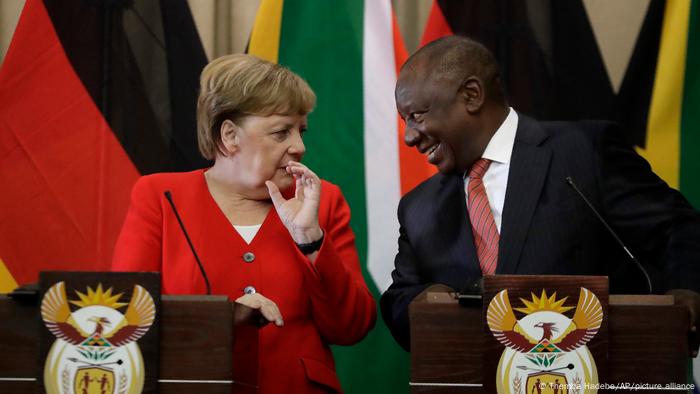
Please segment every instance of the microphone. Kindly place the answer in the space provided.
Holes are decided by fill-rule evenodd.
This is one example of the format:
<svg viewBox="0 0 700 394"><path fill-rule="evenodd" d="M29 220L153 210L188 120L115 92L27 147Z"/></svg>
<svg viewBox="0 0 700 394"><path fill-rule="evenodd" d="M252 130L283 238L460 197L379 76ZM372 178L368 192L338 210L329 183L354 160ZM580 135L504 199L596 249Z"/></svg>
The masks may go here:
<svg viewBox="0 0 700 394"><path fill-rule="evenodd" d="M206 285L206 294L211 296L211 289L208 277L202 264L197 254L189 236L181 219L179 215L171 195L171 193L169 190L164 192L164 195L170 204L179 224L180 227L183 233L194 256L199 268Z"/></svg>
<svg viewBox="0 0 700 394"><path fill-rule="evenodd" d="M573 188L607 230L627 254L631 262L635 264L645 277L647 284L649 294L653 293L651 281L647 271L630 251L616 233L580 190L574 182L573 178L570 175L565 178L566 183Z"/></svg>
<svg viewBox="0 0 700 394"><path fill-rule="evenodd" d="M483 277L478 278L469 280L462 291L456 294L457 301L461 306L470 307L482 307L483 289Z"/></svg>

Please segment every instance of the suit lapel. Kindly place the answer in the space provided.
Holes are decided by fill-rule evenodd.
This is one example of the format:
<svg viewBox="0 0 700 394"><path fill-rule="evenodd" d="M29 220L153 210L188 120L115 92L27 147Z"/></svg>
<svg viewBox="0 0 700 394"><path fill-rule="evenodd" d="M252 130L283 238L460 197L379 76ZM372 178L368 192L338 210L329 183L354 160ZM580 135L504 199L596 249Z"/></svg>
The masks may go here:
<svg viewBox="0 0 700 394"><path fill-rule="evenodd" d="M499 258L497 268L497 274L511 274L516 273L520 256L532 218L548 172L551 155L551 149L542 143L548 138L546 133L535 120L519 115L518 127L511 157L506 193L503 211L499 249Z"/></svg>

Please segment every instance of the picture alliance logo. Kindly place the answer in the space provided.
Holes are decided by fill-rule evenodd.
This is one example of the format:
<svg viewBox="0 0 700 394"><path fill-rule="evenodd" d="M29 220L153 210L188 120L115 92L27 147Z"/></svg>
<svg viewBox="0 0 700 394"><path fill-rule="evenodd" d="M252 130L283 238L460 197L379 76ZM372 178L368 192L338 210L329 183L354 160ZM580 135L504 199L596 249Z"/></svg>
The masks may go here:
<svg viewBox="0 0 700 394"><path fill-rule="evenodd" d="M561 383L541 383L535 387L535 393L557 393L580 392L604 390L622 390L633 391L656 390L685 391L690 390L694 390L696 384L690 383L668 383L664 384L644 383L636 383L625 382L621 383L587 383L583 384Z"/></svg>

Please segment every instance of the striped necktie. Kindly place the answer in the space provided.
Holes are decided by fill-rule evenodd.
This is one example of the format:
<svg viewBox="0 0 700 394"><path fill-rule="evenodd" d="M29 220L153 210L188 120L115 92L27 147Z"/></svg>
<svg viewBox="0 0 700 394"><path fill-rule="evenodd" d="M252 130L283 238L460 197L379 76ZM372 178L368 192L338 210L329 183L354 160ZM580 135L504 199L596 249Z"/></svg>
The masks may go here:
<svg viewBox="0 0 700 394"><path fill-rule="evenodd" d="M490 160L481 158L475 162L469 172L468 193L468 206L469 216L472 227L472 231L477 254L483 275L491 275L495 273L497 264L499 245L499 235L489 203L487 194L483 184L483 176L491 164Z"/></svg>

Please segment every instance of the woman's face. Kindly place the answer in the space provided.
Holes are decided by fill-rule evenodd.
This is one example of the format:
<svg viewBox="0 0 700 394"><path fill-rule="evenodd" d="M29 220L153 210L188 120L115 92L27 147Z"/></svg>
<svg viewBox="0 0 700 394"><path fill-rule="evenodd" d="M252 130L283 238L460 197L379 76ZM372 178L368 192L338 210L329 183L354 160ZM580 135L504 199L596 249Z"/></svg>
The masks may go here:
<svg viewBox="0 0 700 394"><path fill-rule="evenodd" d="M267 196L267 189L264 182L271 179L282 191L292 186L294 182L293 177L286 172L286 165L290 160L301 161L305 151L302 136L306 129L307 119L306 115L280 115L260 116L250 115L241 120L234 126L235 130L234 144L229 149L233 154L229 156L234 162L236 170L233 176L240 185L249 190L262 191ZM223 144L227 145L226 136Z"/></svg>

